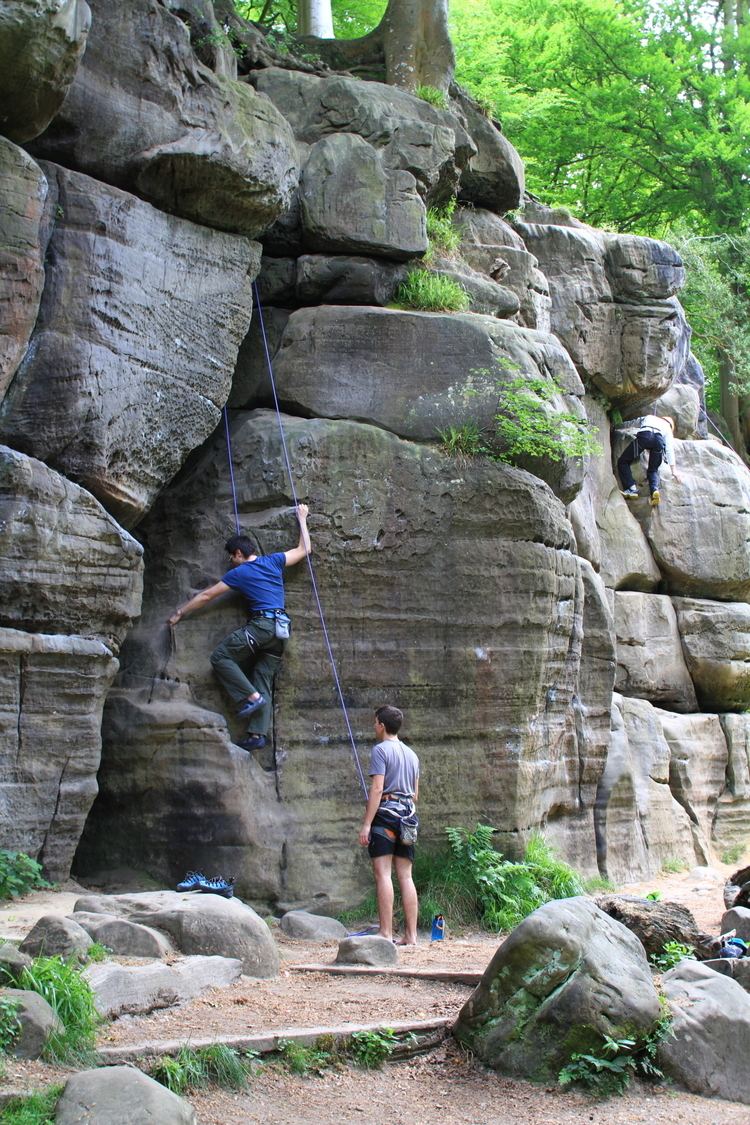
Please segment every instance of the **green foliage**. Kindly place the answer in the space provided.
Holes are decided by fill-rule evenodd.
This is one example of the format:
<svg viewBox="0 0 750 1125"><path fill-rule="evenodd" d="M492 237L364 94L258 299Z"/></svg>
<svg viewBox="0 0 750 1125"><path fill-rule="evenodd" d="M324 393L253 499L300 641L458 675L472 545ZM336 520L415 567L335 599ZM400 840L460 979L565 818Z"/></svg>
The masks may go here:
<svg viewBox="0 0 750 1125"><path fill-rule="evenodd" d="M0 1054L6 1053L14 1043L21 1028L18 1014L20 1007L19 1002L6 995L0 998Z"/></svg>
<svg viewBox="0 0 750 1125"><path fill-rule="evenodd" d="M661 953L653 955L650 959L652 964L661 972L665 972L673 967L685 959L695 959L693 947L676 941L668 941L663 945Z"/></svg>
<svg viewBox="0 0 750 1125"><path fill-rule="evenodd" d="M489 453L483 434L475 422L468 421L459 426L452 425L438 430L444 452L452 456L464 458L470 458Z"/></svg>
<svg viewBox="0 0 750 1125"><path fill-rule="evenodd" d="M56 1085L32 1094L13 1098L7 1102L0 1113L0 1121L5 1125L54 1125L55 1119L55 1110L64 1088L62 1085Z"/></svg>
<svg viewBox="0 0 750 1125"><path fill-rule="evenodd" d="M37 888L46 888L51 885L42 877L42 869L39 863L24 853L5 850L0 850L0 899L6 900L11 899Z"/></svg>
<svg viewBox="0 0 750 1125"><path fill-rule="evenodd" d="M396 302L403 307L427 311L465 311L470 303L467 292L454 280L421 268L415 268L410 271L405 281L401 283L396 294Z"/></svg>
<svg viewBox="0 0 750 1125"><path fill-rule="evenodd" d="M336 915L337 919L345 926L350 926L364 922L370 919L377 918L377 904L375 892L371 890L357 906L346 910Z"/></svg>
<svg viewBox="0 0 750 1125"><path fill-rule="evenodd" d="M645 896L647 900L654 901L660 901L663 897L662 892L655 890L650 892Z"/></svg>
<svg viewBox="0 0 750 1125"><path fill-rule="evenodd" d="M689 865L686 861L675 857L667 857L662 865L661 872L668 874L674 874L683 872L687 870Z"/></svg>
<svg viewBox="0 0 750 1125"><path fill-rule="evenodd" d="M246 1087L250 1063L255 1056L254 1052L245 1052L243 1056L233 1048L219 1043L196 1049L184 1045L175 1056L164 1056L156 1060L150 1070L150 1076L174 1093L180 1095L211 1086L237 1090Z"/></svg>
<svg viewBox="0 0 750 1125"><path fill-rule="evenodd" d="M332 10L334 29L337 38L343 39L360 37L375 28L382 18L387 4L387 0L332 0ZM294 33L297 29L297 3L293 0L277 0L273 3L250 0L234 0L235 11L244 18L268 27L282 26Z"/></svg>
<svg viewBox="0 0 750 1125"><path fill-rule="evenodd" d="M602 450L596 436L596 428L584 418L578 418L568 411L555 409L551 404L554 397L563 392L554 380L524 375L513 378L500 386L500 406L496 417L497 433L503 447L499 460L514 462L521 458L528 457L559 461L565 457L577 458L601 454Z"/></svg>
<svg viewBox="0 0 750 1125"><path fill-rule="evenodd" d="M726 849L722 852L721 859L722 863L729 864L734 864L742 857L746 849L745 845L741 844L736 844Z"/></svg>
<svg viewBox="0 0 750 1125"><path fill-rule="evenodd" d="M443 109L448 109L449 105L447 95L441 90L435 87L428 85L419 85L414 92L417 97L434 106Z"/></svg>
<svg viewBox="0 0 750 1125"><path fill-rule="evenodd" d="M278 1046L279 1052L283 1066L293 1074L304 1075L312 1073L319 1074L333 1065L337 1060L333 1050L318 1045L310 1046L305 1046L292 1040L280 1040Z"/></svg>
<svg viewBox="0 0 750 1125"><path fill-rule="evenodd" d="M395 1047L399 1041L394 1029L385 1028L379 1031L365 1031L353 1033L349 1048L351 1056L357 1065L367 1069L379 1068L392 1054Z"/></svg>
<svg viewBox="0 0 750 1125"><path fill-rule="evenodd" d="M432 207L428 209L426 219L427 234L430 241L430 256L436 251L448 256L454 255L461 242L461 232L453 226L452 218L456 208L456 200L454 196L443 207Z"/></svg>
<svg viewBox="0 0 750 1125"><path fill-rule="evenodd" d="M672 1019L662 1002L662 1015L647 1033L642 1033L633 1038L615 1038L605 1035L598 1051L589 1053L574 1053L569 1063L559 1071L559 1083L564 1089L574 1085L581 1086L594 1096L601 1097L624 1093L632 1077L636 1075L651 1080L662 1078L663 1074L656 1064L656 1057L659 1045L672 1034Z"/></svg>
<svg viewBox="0 0 750 1125"><path fill-rule="evenodd" d="M93 1047L98 1019L94 1003L93 993L87 981L82 977L78 966L65 961L60 957L38 957L29 966L25 966L18 976L18 987L37 992L46 999L64 1026L64 1032L50 1037L45 1052L52 1060L64 1061L84 1058Z"/></svg>
<svg viewBox="0 0 750 1125"><path fill-rule="evenodd" d="M98 963L106 960L112 955L112 950L108 947L98 942L93 942L91 946L86 950L86 958L88 963Z"/></svg>
<svg viewBox="0 0 750 1125"><path fill-rule="evenodd" d="M587 878L583 882L584 891L589 894L594 894L598 892L613 892L617 890L616 886L609 878L598 875Z"/></svg>

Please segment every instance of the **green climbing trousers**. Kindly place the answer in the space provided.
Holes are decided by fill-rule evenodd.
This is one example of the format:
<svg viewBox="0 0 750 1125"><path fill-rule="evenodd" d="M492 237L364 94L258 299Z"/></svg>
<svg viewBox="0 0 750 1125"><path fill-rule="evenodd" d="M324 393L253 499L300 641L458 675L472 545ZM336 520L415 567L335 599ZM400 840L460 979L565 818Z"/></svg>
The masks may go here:
<svg viewBox="0 0 750 1125"><path fill-rule="evenodd" d="M274 679L280 667L285 643L275 637L275 620L266 618L251 618L246 625L234 631L219 644L210 656L211 664L219 681L235 703L242 704L256 691L265 697L266 703L249 717L248 734L267 735L272 715L272 696ZM247 668L252 681L243 670L243 666Z"/></svg>

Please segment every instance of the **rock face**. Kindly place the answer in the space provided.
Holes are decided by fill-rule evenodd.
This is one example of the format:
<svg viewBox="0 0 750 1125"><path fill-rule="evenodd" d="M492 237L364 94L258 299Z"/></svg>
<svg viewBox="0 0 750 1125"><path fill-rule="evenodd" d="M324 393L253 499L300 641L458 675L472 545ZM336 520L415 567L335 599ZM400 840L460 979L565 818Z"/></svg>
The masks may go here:
<svg viewBox="0 0 750 1125"><path fill-rule="evenodd" d="M6 0L0 13L0 131L12 140L23 143L39 135L55 116L66 96L84 51L91 22L91 11L85 0Z"/></svg>
<svg viewBox="0 0 750 1125"><path fill-rule="evenodd" d="M698 707L694 687L683 657L675 612L670 600L667 596L632 592L616 592L614 597L618 668L615 689L625 695L636 696L678 711L696 711Z"/></svg>
<svg viewBox="0 0 750 1125"><path fill-rule="evenodd" d="M126 7L105 0L91 0L93 20L86 53L60 113L47 132L34 143L34 153L141 195L163 209L208 226L254 236L268 226L288 204L298 180L295 146L289 126L267 99L257 97L249 86L220 77L199 63L191 49L188 27L156 0L131 0Z"/></svg>
<svg viewBox="0 0 750 1125"><path fill-rule="evenodd" d="M723 791L727 760L726 743L718 716L714 715L676 715L661 711L660 718L665 736L670 746L670 786L676 799L685 809L690 818L696 854L702 862L708 863L710 858L710 842L719 794Z"/></svg>
<svg viewBox="0 0 750 1125"><path fill-rule="evenodd" d="M750 705L750 605L743 603L714 602L702 599L674 598L674 603L685 659L702 708L719 711L745 711Z"/></svg>
<svg viewBox="0 0 750 1125"><path fill-rule="evenodd" d="M647 1031L659 1017L659 1004L642 944L627 928L610 918L587 899L577 898L547 903L523 921L498 949L474 993L463 1007L453 1028L454 1035L487 1065L504 1073L547 1080L555 1076L575 1051L586 1051L600 1046L602 1035L621 1036L627 1027L629 1034Z"/></svg>
<svg viewBox="0 0 750 1125"><path fill-rule="evenodd" d="M84 485L127 526L136 523L191 450L213 432L228 394L239 344L249 324L252 306L250 283L259 266L259 246L245 238L217 233L162 214L134 197L80 175L45 164L55 225L49 244L50 263L32 345L0 410L0 436L9 444L44 461ZM76 286L79 277L90 278L85 296Z"/></svg>
<svg viewBox="0 0 750 1125"><path fill-rule="evenodd" d="M750 828L750 716L746 713L719 716L726 740L728 755L725 789L720 794L714 826L714 836L722 849L740 844L744 847Z"/></svg>

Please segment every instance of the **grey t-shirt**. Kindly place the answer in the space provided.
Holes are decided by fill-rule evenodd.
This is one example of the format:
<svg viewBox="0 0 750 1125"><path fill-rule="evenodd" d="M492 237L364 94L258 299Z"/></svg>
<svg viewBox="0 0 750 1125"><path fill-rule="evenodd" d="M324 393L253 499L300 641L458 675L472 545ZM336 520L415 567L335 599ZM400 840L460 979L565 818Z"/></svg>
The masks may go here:
<svg viewBox="0 0 750 1125"><path fill-rule="evenodd" d="M417 755L405 744L399 740L385 740L373 747L371 755L370 776L384 774L384 792L397 794L414 798L417 780L419 776L419 761Z"/></svg>

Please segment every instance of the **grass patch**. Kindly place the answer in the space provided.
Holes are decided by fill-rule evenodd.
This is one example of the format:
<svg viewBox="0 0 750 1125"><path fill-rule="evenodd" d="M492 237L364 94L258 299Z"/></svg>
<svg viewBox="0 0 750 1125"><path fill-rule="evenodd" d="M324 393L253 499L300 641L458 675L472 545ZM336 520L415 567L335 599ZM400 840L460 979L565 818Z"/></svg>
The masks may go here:
<svg viewBox="0 0 750 1125"><path fill-rule="evenodd" d="M420 85L414 91L416 96L429 104L442 109L449 109L449 102L446 93L439 89L430 85Z"/></svg>
<svg viewBox="0 0 750 1125"><path fill-rule="evenodd" d="M85 955L88 963L98 963L106 960L112 955L112 950L108 947L98 942L93 942L91 946L87 950Z"/></svg>
<svg viewBox="0 0 750 1125"><path fill-rule="evenodd" d="M668 857L664 862L661 869L662 873L673 874L684 872L689 869L689 864L684 860L674 857Z"/></svg>
<svg viewBox="0 0 750 1125"><path fill-rule="evenodd" d="M58 957L40 957L22 969L17 978L17 987L37 992L48 1002L64 1026L64 1031L51 1036L45 1048L45 1056L52 1061L66 1062L86 1059L93 1048L99 1018L94 1005L93 993L88 983L81 975L79 967Z"/></svg>
<svg viewBox="0 0 750 1125"><path fill-rule="evenodd" d="M464 311L469 307L470 299L463 287L453 280L421 268L416 268L411 270L396 292L396 303L404 308L425 311Z"/></svg>
<svg viewBox="0 0 750 1125"><path fill-rule="evenodd" d="M34 889L47 888L52 885L42 877L42 868L38 862L24 853L5 850L0 850L0 899L9 900L24 894Z"/></svg>
<svg viewBox="0 0 750 1125"><path fill-rule="evenodd" d="M319 1074L339 1062L338 1054L333 1043L324 1046L318 1043L312 1046L306 1046L291 1040L280 1040L278 1045L280 1062L285 1069L296 1075Z"/></svg>
<svg viewBox="0 0 750 1125"><path fill-rule="evenodd" d="M428 260L436 251L449 256L454 255L461 242L461 233L453 226L452 219L456 205L456 200L454 196L442 207L437 208L432 207L427 210L426 223L427 234L430 241L430 247L426 256Z"/></svg>
<svg viewBox="0 0 750 1125"><path fill-rule="evenodd" d="M721 857L722 863L729 864L734 864L740 860L746 850L744 844L739 843L729 847L722 852Z"/></svg>
<svg viewBox="0 0 750 1125"><path fill-rule="evenodd" d="M236 1049L219 1043L196 1049L186 1046L182 1047L176 1056L163 1056L154 1063L149 1072L150 1076L177 1095L212 1086L236 1090L243 1089L247 1084L250 1064L256 1056L254 1052L245 1052L241 1055Z"/></svg>
<svg viewBox="0 0 750 1125"><path fill-rule="evenodd" d="M594 894L598 892L616 892L617 887L609 878L598 875L587 878L583 882L584 891L589 894Z"/></svg>
<svg viewBox="0 0 750 1125"><path fill-rule="evenodd" d="M56 1106L64 1089L63 1085L56 1085L27 1096L13 1098L6 1103L0 1114L0 1119L4 1125L54 1125Z"/></svg>
<svg viewBox="0 0 750 1125"><path fill-rule="evenodd" d="M477 424L471 420L457 426L451 425L438 430L443 451L448 455L466 459L489 454L482 431Z"/></svg>

